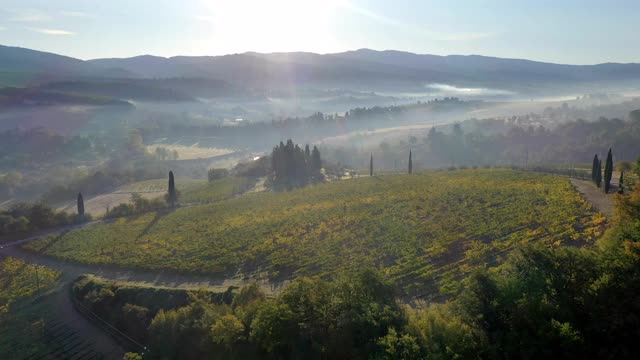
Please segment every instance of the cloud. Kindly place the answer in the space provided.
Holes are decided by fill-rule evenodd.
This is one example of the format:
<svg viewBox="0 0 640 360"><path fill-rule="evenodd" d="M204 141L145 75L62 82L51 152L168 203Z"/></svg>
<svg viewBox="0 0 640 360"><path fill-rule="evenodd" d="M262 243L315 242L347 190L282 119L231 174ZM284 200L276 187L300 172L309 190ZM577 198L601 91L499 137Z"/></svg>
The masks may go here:
<svg viewBox="0 0 640 360"><path fill-rule="evenodd" d="M33 31L48 35L61 35L65 36L70 35L75 35L75 33L70 31L63 30L57 29L34 28L29 28Z"/></svg>
<svg viewBox="0 0 640 360"><path fill-rule="evenodd" d="M0 31L5 30L6 30L6 27L0 26Z"/></svg>
<svg viewBox="0 0 640 360"><path fill-rule="evenodd" d="M59 11L60 15L68 17L75 17L80 18L85 17L89 17L89 14L84 12L78 11Z"/></svg>
<svg viewBox="0 0 640 360"><path fill-rule="evenodd" d="M9 18L9 21L16 22L43 22L51 20L51 19L48 15L40 14L33 13L31 14L24 14L15 16L11 18Z"/></svg>

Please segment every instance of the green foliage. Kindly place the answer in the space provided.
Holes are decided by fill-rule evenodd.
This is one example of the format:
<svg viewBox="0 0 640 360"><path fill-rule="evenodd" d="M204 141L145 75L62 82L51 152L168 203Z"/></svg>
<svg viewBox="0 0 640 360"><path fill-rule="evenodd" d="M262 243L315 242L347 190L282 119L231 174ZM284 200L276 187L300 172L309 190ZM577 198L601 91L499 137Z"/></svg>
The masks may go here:
<svg viewBox="0 0 640 360"><path fill-rule="evenodd" d="M178 193L176 189L175 184L174 176L172 171L169 172L168 188L166 198L168 205L173 208L178 200Z"/></svg>
<svg viewBox="0 0 640 360"><path fill-rule="evenodd" d="M12 303L19 300L35 295L38 291L42 292L53 285L59 277L60 273L42 266L26 263L25 261L9 257L0 260L0 317L9 311Z"/></svg>
<svg viewBox="0 0 640 360"><path fill-rule="evenodd" d="M604 174L604 192L607 193L609 192L611 184L610 184L612 176L613 170L612 149L611 151L611 147L608 152L608 153L605 165Z"/></svg>
<svg viewBox="0 0 640 360"><path fill-rule="evenodd" d="M143 359L142 355L141 355L137 353L128 352L124 354L123 359L124 360L141 360Z"/></svg>
<svg viewBox="0 0 640 360"><path fill-rule="evenodd" d="M241 341L245 340L245 328L242 322L237 317L232 314L227 314L220 317L211 327L211 337L214 343L223 344L227 349L232 350L232 345Z"/></svg>
<svg viewBox="0 0 640 360"><path fill-rule="evenodd" d="M35 241L25 245L29 249L70 260L98 264L115 264L120 266L216 274L251 274L258 268L274 279L305 275L331 275L341 270L356 270L365 266L374 266L383 270L386 277L395 281L409 294L436 298L447 297L460 291L462 279L476 267L502 262L505 254L520 243L539 242L555 248L563 244L588 244L602 232L603 218L591 210L567 179L545 175L505 170L464 170L453 172L429 172L420 174L361 178L317 185L284 193L257 193L211 204L178 209L170 213L148 213L135 218L119 219L112 223L95 225L71 231L55 241L51 238Z"/></svg>
<svg viewBox="0 0 640 360"><path fill-rule="evenodd" d="M212 168L208 170L208 181L210 182L227 177L228 175L229 177L229 170L228 170L224 168Z"/></svg>
<svg viewBox="0 0 640 360"><path fill-rule="evenodd" d="M321 168L322 164L319 150L314 145L313 152L309 155L289 138L286 145L282 142L273 149L271 157L273 176L273 184L278 189L290 189L303 186L310 182L317 182L322 180Z"/></svg>
<svg viewBox="0 0 640 360"><path fill-rule="evenodd" d="M89 221L91 218L89 214L79 215L72 215L65 212L55 210L41 202L31 204L27 203L20 203L13 205L7 210L0 210L0 235L22 233L41 230L83 222Z"/></svg>
<svg viewBox="0 0 640 360"><path fill-rule="evenodd" d="M85 214L84 202L83 197L81 193L78 193L77 200L77 212L79 216L84 216Z"/></svg>

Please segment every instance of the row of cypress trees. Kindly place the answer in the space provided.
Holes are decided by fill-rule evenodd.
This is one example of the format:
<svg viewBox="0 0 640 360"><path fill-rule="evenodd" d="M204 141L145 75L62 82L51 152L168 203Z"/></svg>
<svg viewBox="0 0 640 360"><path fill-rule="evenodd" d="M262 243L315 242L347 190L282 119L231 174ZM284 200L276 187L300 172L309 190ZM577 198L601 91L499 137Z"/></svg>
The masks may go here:
<svg viewBox="0 0 640 360"><path fill-rule="evenodd" d="M282 142L273 149L271 158L274 175L274 184L278 186L282 186L286 188L291 188L303 186L308 183L322 180L321 167L322 169L322 162L320 152L315 145L311 151L308 144L305 146L304 150L290 139L285 144Z"/></svg>
<svg viewBox="0 0 640 360"><path fill-rule="evenodd" d="M613 168L612 150L613 149L609 148L607 156L605 163L604 172L604 179L603 177L602 164L602 160L598 158L597 153L594 157L592 165L592 180L596 185L599 189L604 184L604 192L608 194L611 188L611 183ZM622 193L623 172L621 172L619 186L620 190L618 191Z"/></svg>

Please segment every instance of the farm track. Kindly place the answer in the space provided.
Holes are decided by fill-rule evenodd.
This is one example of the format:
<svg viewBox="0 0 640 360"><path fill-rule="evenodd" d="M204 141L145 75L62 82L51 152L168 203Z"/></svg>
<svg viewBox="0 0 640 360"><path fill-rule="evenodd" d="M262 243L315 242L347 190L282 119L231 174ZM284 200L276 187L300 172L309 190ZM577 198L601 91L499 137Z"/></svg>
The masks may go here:
<svg viewBox="0 0 640 360"><path fill-rule="evenodd" d="M593 206L599 211L603 213L608 218L612 218L614 211L614 202L613 204L614 195L617 191L617 183L612 182L612 189L610 194L606 194L600 189L595 186L591 181L585 180L581 180L572 178L570 180L572 184L581 195Z"/></svg>

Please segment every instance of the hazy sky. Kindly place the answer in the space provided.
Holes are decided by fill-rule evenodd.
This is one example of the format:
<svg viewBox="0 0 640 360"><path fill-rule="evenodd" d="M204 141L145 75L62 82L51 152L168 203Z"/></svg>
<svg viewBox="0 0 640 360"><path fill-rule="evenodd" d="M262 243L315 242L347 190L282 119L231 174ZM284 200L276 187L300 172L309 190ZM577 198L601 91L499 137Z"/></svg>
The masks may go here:
<svg viewBox="0 0 640 360"><path fill-rule="evenodd" d="M215 55L249 51L267 52L286 51L336 52L361 48L390 49L433 54L476 54L578 64L588 64L604 62L640 62L637 33L640 8L639 0L418 0L253 0L19 0L2 0L0 11L0 44L24 47L53 52L85 59L103 57L122 57L146 54L165 56L184 55Z"/></svg>

